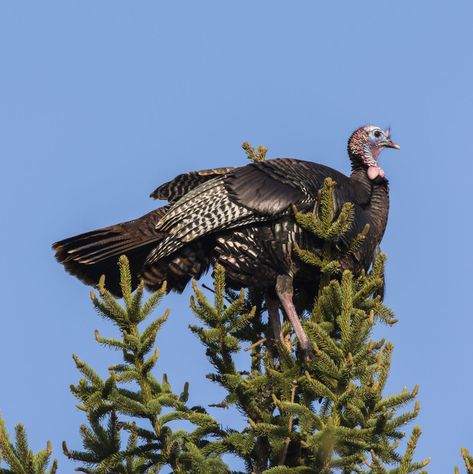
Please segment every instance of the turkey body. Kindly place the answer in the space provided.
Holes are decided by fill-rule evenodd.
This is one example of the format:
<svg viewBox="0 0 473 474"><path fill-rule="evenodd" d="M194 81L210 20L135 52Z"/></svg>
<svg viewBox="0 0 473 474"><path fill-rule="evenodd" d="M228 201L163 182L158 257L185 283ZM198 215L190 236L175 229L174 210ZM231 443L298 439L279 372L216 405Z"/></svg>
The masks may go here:
<svg viewBox="0 0 473 474"><path fill-rule="evenodd" d="M258 287L270 292L275 286L278 275L288 275L294 278L295 290L308 289L311 285L315 288L319 275L316 268L304 264L294 252L295 246L318 253L322 250L323 242L299 226L295 220L292 205L296 206L299 211L308 212L313 210L316 198L325 178L330 176L337 184L334 193L335 215L340 211L344 203L351 202L354 206L354 222L352 228L339 244L342 248L347 247L354 237L362 231L367 223L371 227L366 239L357 252L348 254L342 262L343 268L358 273L362 270L367 270L371 263L376 249L383 236L387 222L389 206L389 196L387 179L382 178L373 182L367 178L365 172L355 172L350 178L331 168L314 163L295 160L283 159L255 166L265 177L260 187L254 186L261 191L259 196L244 201L245 191L233 183L240 179L248 188L247 193L249 197L251 183L259 183L257 179L243 180L240 176L230 175L228 181L230 190L236 188L236 194L244 197L240 201L252 209L258 209L262 215L274 215L273 219L250 224L219 234L216 238L216 244L213 248L212 261L223 266L230 281L235 287ZM275 184L266 177L271 175L274 168L279 172L272 178L279 183L278 178L283 175L288 183L297 183L296 188L302 191L302 196L295 198L282 190L275 191ZM287 201L280 200L273 208L267 206L265 195L276 192L295 200L287 208ZM250 167L237 172L243 174L255 174L255 170Z"/></svg>
<svg viewBox="0 0 473 474"><path fill-rule="evenodd" d="M348 252L341 262L343 267L357 273L369 267L386 228L389 205L388 183L377 163L380 152L385 148L401 148L391 140L391 132L368 124L354 131L348 142L348 150L352 171L349 177L329 167L311 162L286 158L258 161L239 168L223 168L185 173L160 186L150 195L154 198L167 200L169 204L159 208L137 219L96 230L60 241L53 245L57 259L71 273L87 284L96 284L103 273L106 278L106 286L112 293L120 295L117 259L122 254L128 255L134 286L141 278L150 289L159 288L166 280L168 290L182 291L193 277L198 279L212 265L220 264L226 269L227 283L234 288L251 287L264 291L268 310L268 339L284 341L278 312L281 305L294 330L305 358L310 359L311 345L298 316L293 300L294 292L313 295L320 276L316 268L303 264L294 251L296 246L317 253L321 251L323 243L296 223L292 206L303 212L312 210L325 179L335 180L334 197L335 214L340 211L344 203L349 202L354 205L354 220L350 230L336 245L344 247L369 224L368 235L356 252Z"/></svg>
<svg viewBox="0 0 473 474"><path fill-rule="evenodd" d="M240 168L224 168L183 174L156 189L152 194L153 198L169 200L170 204L153 211L138 219L66 239L53 245L57 258L69 272L88 284L96 283L102 273L106 275L107 287L116 294L120 292L116 262L120 254L128 254L135 282L142 277L149 288L156 289L166 280L169 290L182 291L191 278L199 278L211 265L220 264L225 268L229 285L235 288L255 287L268 291L274 290L278 275L287 275L294 279L296 289L315 282L318 277L316 270L303 264L294 253L295 246L317 252L322 244L318 239L301 228L295 221L292 205L302 211L312 211L318 192L327 176L336 182L334 193L336 213L345 202L353 202L355 215L353 227L341 245L346 244L368 224L371 230L357 253L348 257L342 264L356 273L370 265L376 247L383 236L387 221L389 204L387 179L369 180L364 169L354 170L350 177L326 166L306 161L284 158L252 163Z"/></svg>

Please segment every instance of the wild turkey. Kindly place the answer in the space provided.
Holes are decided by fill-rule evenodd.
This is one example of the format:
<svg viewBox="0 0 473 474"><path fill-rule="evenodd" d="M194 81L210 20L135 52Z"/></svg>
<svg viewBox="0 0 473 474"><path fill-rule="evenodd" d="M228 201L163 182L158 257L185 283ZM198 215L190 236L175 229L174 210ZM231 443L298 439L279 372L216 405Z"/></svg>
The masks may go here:
<svg viewBox="0 0 473 474"><path fill-rule="evenodd" d="M357 257L353 256L345 265L356 273L368 268L386 227L389 207L388 182L376 160L384 147L400 149L391 139L390 131L374 126L364 126L353 133L347 143L352 170L350 177L324 165L288 158L284 158L255 162L242 167L197 171L181 175L157 188L150 196L156 199L165 199L170 203L135 220L93 231L63 240L53 245L57 259L71 273L87 284L96 284L101 275L105 273L107 286L115 295L120 293L116 261L119 255L127 254L136 283L141 277L150 289L158 288L166 279L169 290L182 291L191 278L199 278L211 265L220 264L225 268L229 284L234 287L256 287L265 292L272 330L277 335L280 327L279 308L280 302L295 331L302 350L307 354L310 350L310 344L301 324L292 300L294 288L306 286L315 276L292 252L294 245L315 250L320 243L295 223L292 205L302 211L312 209L318 192L327 176L337 183L334 194L337 210L347 201L354 204L355 218L352 230L353 236L370 223L370 231Z"/></svg>

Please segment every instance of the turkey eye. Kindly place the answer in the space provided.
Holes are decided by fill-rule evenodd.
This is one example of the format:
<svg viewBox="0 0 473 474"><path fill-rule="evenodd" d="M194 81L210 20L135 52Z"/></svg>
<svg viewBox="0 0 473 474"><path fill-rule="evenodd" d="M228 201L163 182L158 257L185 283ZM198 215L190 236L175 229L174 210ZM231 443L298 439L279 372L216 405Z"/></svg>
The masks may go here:
<svg viewBox="0 0 473 474"><path fill-rule="evenodd" d="M377 129L374 133L374 135L377 139L378 138L381 136L381 132L378 130Z"/></svg>

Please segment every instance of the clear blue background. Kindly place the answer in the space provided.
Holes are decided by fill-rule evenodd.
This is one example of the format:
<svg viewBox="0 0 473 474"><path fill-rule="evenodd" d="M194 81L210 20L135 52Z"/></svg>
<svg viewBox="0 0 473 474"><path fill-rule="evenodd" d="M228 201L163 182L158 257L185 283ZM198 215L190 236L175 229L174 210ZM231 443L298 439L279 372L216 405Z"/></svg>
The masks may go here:
<svg viewBox="0 0 473 474"><path fill-rule="evenodd" d="M78 427L84 419L67 387L79 379L70 354L74 352L105 374L107 365L118 356L97 347L92 330L111 333L90 307L87 288L68 275L53 259L50 243L67 236L141 215L155 206L146 196L159 184L186 170L246 163L240 144L245 140L270 147L269 157L291 156L325 163L347 173L346 141L352 130L365 123L392 126L393 138L403 146L400 152L386 151L380 159L391 184L391 213L383 248L389 254L387 301L401 320L394 328L381 328L380 333L396 345L387 394L419 384L421 438L416 458L432 456L431 473L450 472L460 461L460 446L473 447L471 313L471 208L473 79L472 44L473 4L469 1L240 1L5 1L0 2L0 70L1 256L0 287L2 291L0 346L1 377L0 408L11 430L16 421L25 423L35 450L51 439L63 473L76 467L62 456L60 442L66 438L70 447L79 448ZM193 322L186 295L166 297L163 305L172 307L171 318L158 340L161 351L158 373L167 372L176 391L189 379L192 403L217 403L221 393L202 377L210 369L199 344L186 327Z"/></svg>

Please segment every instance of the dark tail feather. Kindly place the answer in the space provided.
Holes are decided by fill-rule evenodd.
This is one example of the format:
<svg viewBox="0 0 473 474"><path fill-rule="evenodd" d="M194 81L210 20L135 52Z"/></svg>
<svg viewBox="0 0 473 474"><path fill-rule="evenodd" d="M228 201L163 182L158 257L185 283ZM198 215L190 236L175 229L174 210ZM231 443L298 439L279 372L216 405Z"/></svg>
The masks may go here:
<svg viewBox="0 0 473 474"><path fill-rule="evenodd" d="M167 291L173 290L181 293L192 278L199 279L201 275L207 271L210 264L213 238L206 239L204 238L188 244L182 247L169 256L151 263L146 262L141 275L147 287L152 290L158 289L161 285L163 281L167 281Z"/></svg>
<svg viewBox="0 0 473 474"><path fill-rule="evenodd" d="M117 296L121 294L119 282L118 257L126 254L130 262L130 266L134 288L138 283L138 278L143 269L145 261L150 251L163 236L156 231L156 225L168 209L167 205L137 219L86 233L57 242L53 246L57 260L62 263L67 271L78 278L83 282L90 285L96 285L102 275L106 275L106 288Z"/></svg>

